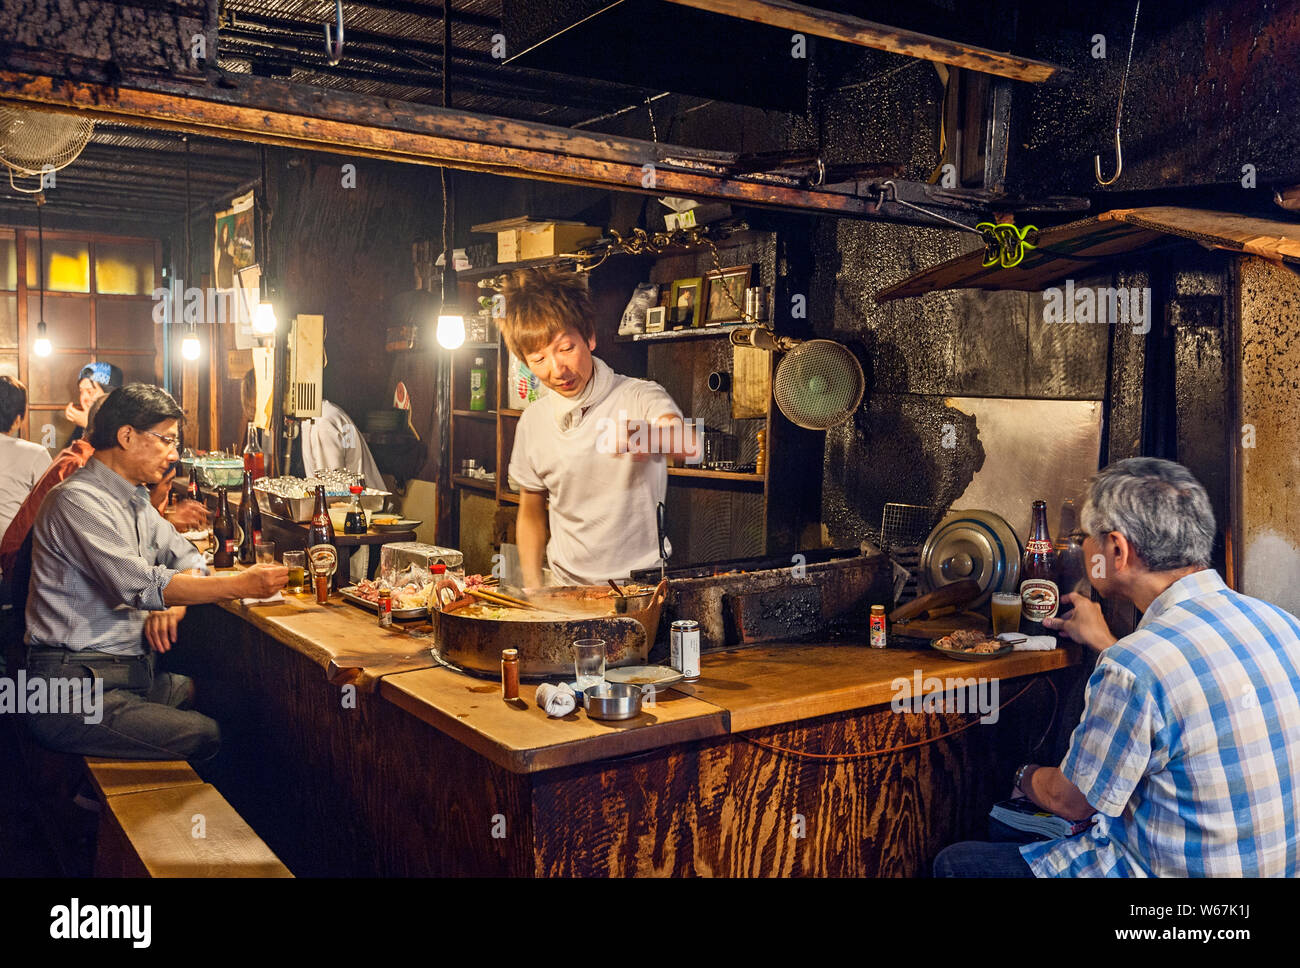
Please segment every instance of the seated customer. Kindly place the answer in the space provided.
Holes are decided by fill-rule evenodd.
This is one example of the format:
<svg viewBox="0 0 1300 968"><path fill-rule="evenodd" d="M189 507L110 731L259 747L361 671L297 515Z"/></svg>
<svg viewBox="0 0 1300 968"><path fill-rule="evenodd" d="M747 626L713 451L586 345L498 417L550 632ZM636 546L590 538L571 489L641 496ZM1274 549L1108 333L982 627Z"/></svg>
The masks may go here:
<svg viewBox="0 0 1300 968"><path fill-rule="evenodd" d="M1206 491L1182 465L1158 459L1136 458L1115 463L1092 478L1082 520L1092 583L1102 596L1126 599L1144 613L1136 631L1116 642L1097 604L1078 594L1066 595L1074 610L1045 624L1101 652L1088 684L1083 713L1060 768L1026 764L1017 771L1015 794L1070 820L1096 816L1094 825L1078 835L1025 845L962 843L947 848L935 859L935 876L1300 876L1300 806L1293 791L1300 780L1300 619L1268 603L1231 591L1209 565L1215 525Z"/></svg>
<svg viewBox="0 0 1300 968"><path fill-rule="evenodd" d="M78 401L69 403L65 409L65 417L76 426L68 441L69 445L90 435L87 426L90 405L97 400L123 385L123 373L117 366L103 361L88 363L79 373L77 386L78 390Z"/></svg>
<svg viewBox="0 0 1300 968"><path fill-rule="evenodd" d="M27 394L23 384L6 376L0 376L0 533L7 529L25 499L51 462L48 450L39 444L16 437L22 419L26 412Z"/></svg>
<svg viewBox="0 0 1300 968"><path fill-rule="evenodd" d="M193 682L182 676L155 671L153 652L167 652L175 642L185 606L244 596L267 597L286 585L287 570L278 564L259 564L235 574L206 575L201 556L150 505L148 487L160 481L176 457L180 408L169 394L154 385L132 384L114 391L101 404L88 441L96 450L85 467L54 488L42 504L33 529L32 581L26 609L28 678L92 678L103 683L101 718L66 712L26 715L27 728L38 741L58 751L134 759L202 759L214 755L220 743L217 722L184 707L193 696Z"/></svg>

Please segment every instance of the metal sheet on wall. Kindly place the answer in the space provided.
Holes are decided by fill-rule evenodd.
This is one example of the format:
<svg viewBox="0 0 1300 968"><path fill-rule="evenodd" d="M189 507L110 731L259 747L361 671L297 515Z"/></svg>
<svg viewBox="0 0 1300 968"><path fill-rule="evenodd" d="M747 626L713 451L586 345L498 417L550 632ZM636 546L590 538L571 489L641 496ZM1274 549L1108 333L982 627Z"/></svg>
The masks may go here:
<svg viewBox="0 0 1300 968"><path fill-rule="evenodd" d="M1102 409L1101 401L1077 401L950 397L945 404L975 418L975 426L986 458L952 508L990 510L1006 519L1023 543L1029 527L1032 500L1046 500L1053 538L1059 525L1059 510L1065 499L1074 499L1079 507L1087 478L1097 471L1100 449Z"/></svg>

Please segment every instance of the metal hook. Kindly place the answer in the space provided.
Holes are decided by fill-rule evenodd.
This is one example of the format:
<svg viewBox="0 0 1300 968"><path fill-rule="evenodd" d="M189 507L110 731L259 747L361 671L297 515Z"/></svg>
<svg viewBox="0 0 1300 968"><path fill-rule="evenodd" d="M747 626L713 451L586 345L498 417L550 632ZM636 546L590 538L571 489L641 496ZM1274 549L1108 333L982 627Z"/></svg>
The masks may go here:
<svg viewBox="0 0 1300 968"><path fill-rule="evenodd" d="M1105 187L1115 183L1122 173L1122 152L1120 131L1122 118L1122 110L1128 75L1131 64L1132 55L1135 44L1136 32L1140 10L1140 0L1137 0L1127 60L1121 82L1121 88L1116 113L1114 139L1115 143L1116 167L1115 174L1108 180L1102 178L1100 155L1094 155L1094 168L1096 180L1100 186Z"/></svg>
<svg viewBox="0 0 1300 968"><path fill-rule="evenodd" d="M1114 134L1116 166L1114 175L1109 179L1103 179L1101 168L1100 154L1094 156L1095 178L1099 185L1104 187L1116 183L1122 172L1122 151L1120 129L1117 123Z"/></svg>
<svg viewBox="0 0 1300 968"><path fill-rule="evenodd" d="M329 66L336 66L340 61L342 56L344 40L344 17L342 0L336 0L337 42L332 35L331 27L327 22L324 26L325 45Z"/></svg>

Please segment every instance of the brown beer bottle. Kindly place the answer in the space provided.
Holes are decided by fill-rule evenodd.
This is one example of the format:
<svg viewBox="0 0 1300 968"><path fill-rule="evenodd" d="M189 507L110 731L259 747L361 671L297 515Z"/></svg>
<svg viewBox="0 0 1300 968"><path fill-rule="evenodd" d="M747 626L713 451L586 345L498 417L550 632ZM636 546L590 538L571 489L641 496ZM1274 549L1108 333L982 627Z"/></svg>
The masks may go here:
<svg viewBox="0 0 1300 968"><path fill-rule="evenodd" d="M1021 612L1021 632L1030 635L1044 634L1043 619L1057 615L1059 603L1059 591L1057 583L1057 555L1048 529L1046 501L1036 500L1032 502L1032 522L1022 561L1020 578Z"/></svg>
<svg viewBox="0 0 1300 968"><path fill-rule="evenodd" d="M214 568L232 568L235 560L235 522L228 504L227 489L222 486L217 488L217 515L213 523L212 529L215 542L213 564Z"/></svg>
<svg viewBox="0 0 1300 968"><path fill-rule="evenodd" d="M315 487L315 502L313 515L307 533L306 546L309 550L314 546L321 544L335 545L335 535L328 510L325 488L322 484Z"/></svg>
<svg viewBox="0 0 1300 968"><path fill-rule="evenodd" d="M252 474L247 468L244 472L239 518L243 536L238 549L238 559L241 564L250 565L256 563L256 543L261 541L262 525L260 511L252 485Z"/></svg>
<svg viewBox="0 0 1300 968"><path fill-rule="evenodd" d="M1059 529L1054 545L1057 552L1058 586L1061 597L1076 591L1084 583L1085 570L1084 555L1078 530L1077 515L1073 500L1066 500L1062 506ZM1068 608L1068 603L1062 602L1062 609Z"/></svg>

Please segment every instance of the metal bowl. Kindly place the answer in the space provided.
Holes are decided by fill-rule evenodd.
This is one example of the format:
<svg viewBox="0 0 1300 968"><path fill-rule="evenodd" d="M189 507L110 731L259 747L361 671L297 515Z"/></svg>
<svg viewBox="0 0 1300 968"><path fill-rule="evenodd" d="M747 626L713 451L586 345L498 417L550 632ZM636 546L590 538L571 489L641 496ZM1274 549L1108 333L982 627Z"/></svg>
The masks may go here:
<svg viewBox="0 0 1300 968"><path fill-rule="evenodd" d="M590 718L605 720L624 720L633 718L640 714L642 703L642 692L639 686L609 682L605 682L587 688L584 692L587 713Z"/></svg>

